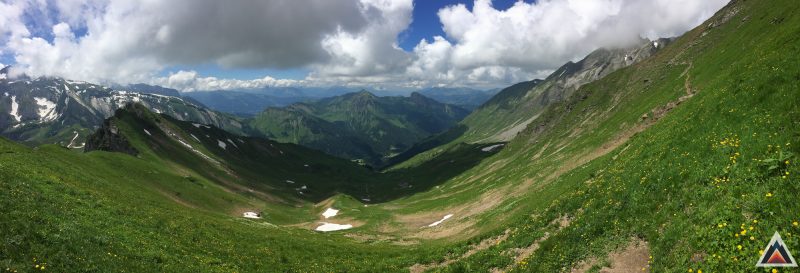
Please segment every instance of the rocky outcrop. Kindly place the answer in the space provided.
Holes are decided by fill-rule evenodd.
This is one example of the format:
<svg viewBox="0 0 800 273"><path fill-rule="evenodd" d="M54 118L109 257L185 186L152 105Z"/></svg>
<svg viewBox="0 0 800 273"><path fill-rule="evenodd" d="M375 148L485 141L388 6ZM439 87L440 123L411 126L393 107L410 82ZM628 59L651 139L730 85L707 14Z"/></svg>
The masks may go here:
<svg viewBox="0 0 800 273"><path fill-rule="evenodd" d="M114 123L113 117L105 120L100 128L95 133L88 136L85 146L84 152L88 152L97 150L104 151L124 153L135 156L139 153L130 143L124 135L120 134L118 127Z"/></svg>

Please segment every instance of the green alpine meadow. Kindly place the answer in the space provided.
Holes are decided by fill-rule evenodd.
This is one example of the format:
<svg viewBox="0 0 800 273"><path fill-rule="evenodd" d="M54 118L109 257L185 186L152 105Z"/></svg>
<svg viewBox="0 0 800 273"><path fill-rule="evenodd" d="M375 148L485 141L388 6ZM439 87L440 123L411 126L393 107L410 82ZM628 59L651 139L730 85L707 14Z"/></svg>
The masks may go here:
<svg viewBox="0 0 800 273"><path fill-rule="evenodd" d="M19 0L0 3L0 63L0 124L0 272L559 272L584 273L671 272L800 272L796 260L800 256L800 5L793 0L567 1L458 1L365 0L229 3L210 1L94 1L59 2Z"/></svg>

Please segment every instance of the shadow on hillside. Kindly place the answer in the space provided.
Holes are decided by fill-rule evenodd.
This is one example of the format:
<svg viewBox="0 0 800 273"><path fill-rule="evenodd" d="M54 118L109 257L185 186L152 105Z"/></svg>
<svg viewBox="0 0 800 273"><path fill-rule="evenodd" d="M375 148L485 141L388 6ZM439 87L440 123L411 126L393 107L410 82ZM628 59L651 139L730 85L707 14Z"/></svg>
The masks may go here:
<svg viewBox="0 0 800 273"><path fill-rule="evenodd" d="M417 155L432 149L451 142L461 137L468 129L467 125L459 124L442 133L426 138L415 144L404 152L397 155L386 160L382 166L378 166L378 169L387 169L390 167L406 161Z"/></svg>
<svg viewBox="0 0 800 273"><path fill-rule="evenodd" d="M265 139L241 137L211 126L203 126L175 119L165 115L158 115L142 110L140 111L119 111L115 115L117 128L141 151L149 151L166 162L171 162L187 176L187 181L192 181L191 172L224 186L229 191L261 199L303 200L317 203L340 193L348 195L365 203L381 203L427 191L473 168L483 160L502 150L502 145L490 144L469 144L461 143L440 147L437 142L429 141L430 147L420 147L420 152L437 147L445 150L428 159L421 160L418 166L381 172L298 145L274 142ZM437 138L442 144L458 137L466 131L466 126L459 126ZM185 147L189 142L199 149ZM205 154L214 155L213 159ZM485 149L494 145L494 149Z"/></svg>
<svg viewBox="0 0 800 273"><path fill-rule="evenodd" d="M480 162L502 150L502 146L496 146L500 143L488 144L470 144L461 143L451 146L448 150L429 160L417 166L380 173L376 173L374 179L364 186L366 188L353 191L345 191L345 193L355 197L367 203L381 203L427 191L477 166ZM495 145L495 149L489 150L484 149Z"/></svg>

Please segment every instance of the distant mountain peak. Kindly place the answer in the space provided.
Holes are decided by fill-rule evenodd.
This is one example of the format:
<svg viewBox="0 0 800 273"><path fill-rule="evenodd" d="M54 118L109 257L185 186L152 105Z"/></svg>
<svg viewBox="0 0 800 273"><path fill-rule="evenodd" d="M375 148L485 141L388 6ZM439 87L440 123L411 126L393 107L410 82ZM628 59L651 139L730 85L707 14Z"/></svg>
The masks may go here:
<svg viewBox="0 0 800 273"><path fill-rule="evenodd" d="M373 98L377 97L376 95L371 92L370 92L365 89L363 89L359 91L354 93L356 96L361 97L368 97Z"/></svg>

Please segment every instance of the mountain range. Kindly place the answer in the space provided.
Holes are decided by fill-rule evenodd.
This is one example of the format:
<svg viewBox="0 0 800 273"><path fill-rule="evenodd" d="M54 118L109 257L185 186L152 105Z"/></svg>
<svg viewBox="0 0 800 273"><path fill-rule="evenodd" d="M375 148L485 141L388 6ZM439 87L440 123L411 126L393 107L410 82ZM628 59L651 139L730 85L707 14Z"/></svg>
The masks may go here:
<svg viewBox="0 0 800 273"><path fill-rule="evenodd" d="M360 160L371 165L381 165L385 158L403 151L418 140L446 130L464 117L469 112L455 106L440 103L416 93L408 97L379 97L365 91L302 103L295 103L285 107L270 107L249 118L236 116L211 110L191 97L182 96L177 90L142 84L124 86L125 90L113 89L99 85L56 78L42 78L32 79L25 77L19 79L0 79L0 89L4 93L0 105L0 128L5 137L33 145L56 143L71 148L82 148L89 133L98 129L104 119L110 117L114 111L131 102L139 103L157 113L164 113L178 119L217 127L240 134L266 137L278 141L300 144L348 159ZM213 98L243 95L247 98L261 96L256 94L222 91L211 97L195 96L209 100L210 104L222 101ZM248 106L239 98L233 100L237 105Z"/></svg>
<svg viewBox="0 0 800 273"><path fill-rule="evenodd" d="M299 144L345 158L360 159L372 165L380 165L385 158L403 151L419 140L448 129L467 115L468 111L458 107L441 103L415 92L408 97L379 97L367 91L362 91L305 103L296 103L283 108L271 107L255 116L248 124L255 134L279 141Z"/></svg>
<svg viewBox="0 0 800 273"><path fill-rule="evenodd" d="M282 107L299 102L311 102L322 99L361 91L358 89L341 87L324 89L318 88L270 88L246 90L204 91L184 92L179 95L171 94L176 97L182 95L184 99L191 98L213 110L242 116L250 117L263 111L269 107ZM483 91L469 88L455 88L435 87L433 88L420 89L416 92L440 102L457 106L471 111L492 97L498 90ZM371 91L378 96L409 96L415 92L401 91ZM153 89L132 89L130 85L128 89L147 92Z"/></svg>
<svg viewBox="0 0 800 273"><path fill-rule="evenodd" d="M2 93L0 100L0 131L5 137L34 145L48 143L57 143L69 147L83 147L83 141L87 135L97 129L103 120L113 115L115 110L131 102L137 102L159 113L166 113L177 118L215 126L236 132L242 132L242 124L230 116L212 111L179 97L161 95L154 93L141 93L122 90L116 90L103 86L85 82L43 77L35 79L23 77L19 79L0 79L0 89Z"/></svg>

